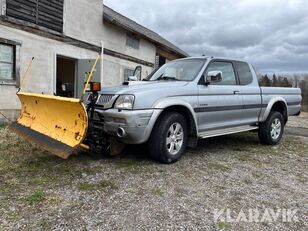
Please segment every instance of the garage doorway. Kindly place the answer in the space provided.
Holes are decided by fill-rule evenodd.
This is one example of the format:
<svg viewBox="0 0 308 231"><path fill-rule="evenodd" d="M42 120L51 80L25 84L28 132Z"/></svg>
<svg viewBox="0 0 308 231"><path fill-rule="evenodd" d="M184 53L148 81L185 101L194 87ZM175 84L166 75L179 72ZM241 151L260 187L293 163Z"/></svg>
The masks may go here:
<svg viewBox="0 0 308 231"><path fill-rule="evenodd" d="M76 96L76 76L77 60L66 57L61 56L57 56L57 60L56 81L56 95L59 96L65 97L69 97L71 98Z"/></svg>

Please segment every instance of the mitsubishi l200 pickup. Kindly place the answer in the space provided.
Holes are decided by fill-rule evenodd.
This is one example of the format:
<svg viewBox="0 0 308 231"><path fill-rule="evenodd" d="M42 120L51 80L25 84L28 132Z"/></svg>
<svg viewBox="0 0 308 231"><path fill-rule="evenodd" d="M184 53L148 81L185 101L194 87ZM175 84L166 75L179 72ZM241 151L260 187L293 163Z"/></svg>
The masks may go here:
<svg viewBox="0 0 308 231"><path fill-rule="evenodd" d="M102 133L96 133L96 137L110 136L125 144L139 144L148 143L148 151L151 157L163 163L171 163L180 159L187 146L196 147L198 139L224 135L253 130L257 130L260 142L269 145L278 144L282 137L289 116L299 115L301 108L301 89L295 88L259 87L256 73L252 65L242 61L209 57L177 59L166 64L141 81L124 82L121 86L103 88L95 100L89 126L93 133L98 129ZM92 141L92 146L100 143Z"/></svg>

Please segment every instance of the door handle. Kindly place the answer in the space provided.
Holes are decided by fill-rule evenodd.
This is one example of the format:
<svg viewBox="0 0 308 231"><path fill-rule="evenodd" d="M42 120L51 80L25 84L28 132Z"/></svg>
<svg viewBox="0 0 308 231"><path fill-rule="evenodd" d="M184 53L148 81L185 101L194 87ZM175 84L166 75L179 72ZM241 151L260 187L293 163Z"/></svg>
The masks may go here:
<svg viewBox="0 0 308 231"><path fill-rule="evenodd" d="M235 95L241 93L238 91L234 91L234 93Z"/></svg>

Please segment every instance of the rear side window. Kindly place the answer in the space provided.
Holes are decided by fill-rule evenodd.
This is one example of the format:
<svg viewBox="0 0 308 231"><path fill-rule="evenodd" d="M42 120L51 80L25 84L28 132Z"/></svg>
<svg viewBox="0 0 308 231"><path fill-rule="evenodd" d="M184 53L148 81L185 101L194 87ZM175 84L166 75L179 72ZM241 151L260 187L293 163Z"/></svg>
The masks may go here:
<svg viewBox="0 0 308 231"><path fill-rule="evenodd" d="M240 84L241 85L247 85L253 82L253 77L250 68L248 64L244 62L236 62L236 68L239 76Z"/></svg>

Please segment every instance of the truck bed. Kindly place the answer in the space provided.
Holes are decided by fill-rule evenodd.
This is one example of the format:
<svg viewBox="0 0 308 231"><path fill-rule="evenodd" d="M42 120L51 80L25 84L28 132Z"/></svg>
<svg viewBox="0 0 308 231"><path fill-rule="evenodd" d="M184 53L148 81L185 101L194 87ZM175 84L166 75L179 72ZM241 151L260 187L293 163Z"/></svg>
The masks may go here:
<svg viewBox="0 0 308 231"><path fill-rule="evenodd" d="M270 104L273 99L278 97L283 98L283 100L287 103L288 109L288 114L289 116L293 116L299 113L301 108L301 100L302 102L301 90L298 88L294 88L274 87L261 87L262 95L262 105L266 105ZM265 112L265 108L264 107L261 114Z"/></svg>

